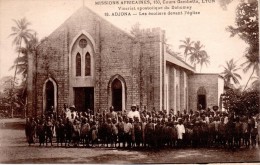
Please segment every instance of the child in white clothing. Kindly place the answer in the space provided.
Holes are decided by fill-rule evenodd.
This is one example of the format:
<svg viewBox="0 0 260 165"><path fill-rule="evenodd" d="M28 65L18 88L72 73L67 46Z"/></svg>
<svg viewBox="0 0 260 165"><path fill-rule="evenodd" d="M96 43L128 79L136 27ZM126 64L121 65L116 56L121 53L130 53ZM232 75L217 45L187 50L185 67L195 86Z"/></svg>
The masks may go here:
<svg viewBox="0 0 260 165"><path fill-rule="evenodd" d="M185 128L183 124L183 120L181 119L179 119L178 124L176 126L178 139L177 144L180 148L181 147L183 142L183 135L185 132Z"/></svg>

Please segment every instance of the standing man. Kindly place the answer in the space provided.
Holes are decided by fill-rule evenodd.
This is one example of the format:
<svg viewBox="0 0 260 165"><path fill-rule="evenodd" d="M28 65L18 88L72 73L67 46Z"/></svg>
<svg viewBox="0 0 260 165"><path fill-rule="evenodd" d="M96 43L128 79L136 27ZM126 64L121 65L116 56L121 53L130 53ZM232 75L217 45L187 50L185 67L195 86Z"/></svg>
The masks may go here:
<svg viewBox="0 0 260 165"><path fill-rule="evenodd" d="M106 114L106 119L111 118L111 120L116 119L116 123L118 121L118 117L116 111L115 113L114 108L112 105L110 108L110 112Z"/></svg>
<svg viewBox="0 0 260 165"><path fill-rule="evenodd" d="M139 111L136 110L137 107L136 104L132 104L131 109L132 110L128 113L127 117L130 118L134 119L134 117L137 117L140 122L140 115Z"/></svg>

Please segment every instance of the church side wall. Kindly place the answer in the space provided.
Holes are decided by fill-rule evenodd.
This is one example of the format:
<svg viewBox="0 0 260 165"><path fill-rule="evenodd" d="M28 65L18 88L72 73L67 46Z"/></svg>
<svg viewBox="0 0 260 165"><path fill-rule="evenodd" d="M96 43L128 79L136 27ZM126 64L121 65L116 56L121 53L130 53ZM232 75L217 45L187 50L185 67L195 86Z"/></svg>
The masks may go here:
<svg viewBox="0 0 260 165"><path fill-rule="evenodd" d="M206 102L207 102L206 106L212 109L212 106L218 105L218 79L219 75L215 74L194 74L189 76L188 84L189 88L189 108L193 110L197 110L197 92L199 88L200 87L204 87L206 91Z"/></svg>
<svg viewBox="0 0 260 165"><path fill-rule="evenodd" d="M221 105L223 104L222 101L220 101L221 94L225 93L224 92L224 79L222 77L218 77L218 105L221 111L223 106Z"/></svg>
<svg viewBox="0 0 260 165"><path fill-rule="evenodd" d="M166 66L167 72L165 75L165 85L167 85L167 90L164 97L166 101L164 102L168 105L166 111L169 112L171 108L176 115L177 111L178 111L182 112L185 108L187 111L188 107L188 75L187 71L177 66L170 63L167 63Z"/></svg>

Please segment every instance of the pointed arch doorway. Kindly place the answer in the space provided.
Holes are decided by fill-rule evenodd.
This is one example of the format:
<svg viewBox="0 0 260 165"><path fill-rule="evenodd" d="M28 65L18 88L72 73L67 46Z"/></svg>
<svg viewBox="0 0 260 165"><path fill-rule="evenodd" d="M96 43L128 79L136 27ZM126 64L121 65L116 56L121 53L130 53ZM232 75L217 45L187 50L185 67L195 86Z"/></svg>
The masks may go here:
<svg viewBox="0 0 260 165"><path fill-rule="evenodd" d="M197 91L197 107L200 111L201 109L205 110L207 106L206 90L204 87L199 87L199 89Z"/></svg>
<svg viewBox="0 0 260 165"><path fill-rule="evenodd" d="M52 82L51 81L47 81L46 86L46 109L47 111L51 109L52 106L54 106L54 86Z"/></svg>
<svg viewBox="0 0 260 165"><path fill-rule="evenodd" d="M126 89L125 82L122 76L117 75L112 77L109 83L109 106L113 106L115 111L120 111L125 110L126 98Z"/></svg>
<svg viewBox="0 0 260 165"><path fill-rule="evenodd" d="M115 79L112 83L112 104L116 112L117 111L121 111L122 109L122 85L120 81L121 80Z"/></svg>
<svg viewBox="0 0 260 165"><path fill-rule="evenodd" d="M54 112L58 112L56 111L57 107L57 85L55 81L51 78L49 78L45 81L43 89L43 110L45 113L46 114L51 113L52 109L53 111Z"/></svg>

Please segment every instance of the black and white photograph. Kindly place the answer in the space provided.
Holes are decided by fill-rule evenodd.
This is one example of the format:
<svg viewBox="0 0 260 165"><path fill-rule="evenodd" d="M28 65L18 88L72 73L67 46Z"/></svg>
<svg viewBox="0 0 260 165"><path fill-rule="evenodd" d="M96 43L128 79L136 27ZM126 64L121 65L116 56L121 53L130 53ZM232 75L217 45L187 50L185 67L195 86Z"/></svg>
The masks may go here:
<svg viewBox="0 0 260 165"><path fill-rule="evenodd" d="M77 164L166 164L201 164L260 163L260 124L259 35L259 0L0 0L0 164L7 164Z"/></svg>

